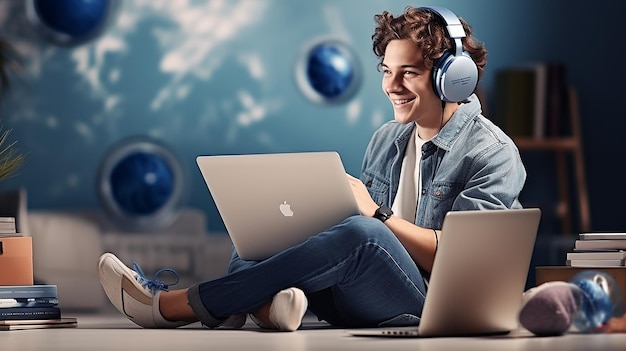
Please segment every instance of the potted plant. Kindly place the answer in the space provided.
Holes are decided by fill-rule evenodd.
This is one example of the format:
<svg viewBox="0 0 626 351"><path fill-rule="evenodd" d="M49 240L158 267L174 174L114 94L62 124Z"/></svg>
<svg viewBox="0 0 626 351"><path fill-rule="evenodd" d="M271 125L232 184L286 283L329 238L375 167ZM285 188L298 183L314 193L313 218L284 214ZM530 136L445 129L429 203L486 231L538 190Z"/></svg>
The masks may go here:
<svg viewBox="0 0 626 351"><path fill-rule="evenodd" d="M17 150L16 145L17 141L9 142L8 138L10 134L11 130L5 130L0 123L0 181L4 180L14 175L19 168L24 163L25 156ZM5 39L0 37L0 97L6 93L10 87L9 72L18 67L18 62L14 51L12 47Z"/></svg>

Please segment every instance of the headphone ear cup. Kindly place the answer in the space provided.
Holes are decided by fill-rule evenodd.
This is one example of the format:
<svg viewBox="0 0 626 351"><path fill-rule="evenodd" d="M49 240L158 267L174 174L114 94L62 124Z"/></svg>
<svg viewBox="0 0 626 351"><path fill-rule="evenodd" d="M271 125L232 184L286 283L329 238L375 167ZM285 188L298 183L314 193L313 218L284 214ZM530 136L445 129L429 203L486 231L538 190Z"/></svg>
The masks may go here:
<svg viewBox="0 0 626 351"><path fill-rule="evenodd" d="M433 65L433 86L435 93L439 96L441 100L448 102L457 102L465 100L472 94L476 87L478 79L478 70L476 65L469 55L464 51L461 56L455 56L446 51Z"/></svg>

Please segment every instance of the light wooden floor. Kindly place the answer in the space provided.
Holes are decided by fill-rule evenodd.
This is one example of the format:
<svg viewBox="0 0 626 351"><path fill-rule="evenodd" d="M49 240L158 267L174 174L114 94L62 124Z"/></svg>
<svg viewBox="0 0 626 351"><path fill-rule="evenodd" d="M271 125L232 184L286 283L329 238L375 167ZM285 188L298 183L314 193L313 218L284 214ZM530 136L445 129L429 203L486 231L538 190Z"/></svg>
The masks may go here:
<svg viewBox="0 0 626 351"><path fill-rule="evenodd" d="M520 331L505 337L437 338L374 338L349 336L346 330L329 328L324 324L307 317L301 329L295 332L288 333L263 331L249 321L242 330L211 330L203 328L198 324L174 330L156 330L140 329L118 314L109 314L87 315L66 313L68 317L77 316L79 323L78 329L64 329L0 331L0 349L22 351L41 350L58 351L77 350L104 350L108 351L123 350L172 350L176 351L199 350L247 350L254 351L277 350L295 351L316 350L413 350L478 350L483 351L498 350L601 350L605 351L618 350L626 350L626 334L612 335L569 335L558 337L535 337L524 331Z"/></svg>

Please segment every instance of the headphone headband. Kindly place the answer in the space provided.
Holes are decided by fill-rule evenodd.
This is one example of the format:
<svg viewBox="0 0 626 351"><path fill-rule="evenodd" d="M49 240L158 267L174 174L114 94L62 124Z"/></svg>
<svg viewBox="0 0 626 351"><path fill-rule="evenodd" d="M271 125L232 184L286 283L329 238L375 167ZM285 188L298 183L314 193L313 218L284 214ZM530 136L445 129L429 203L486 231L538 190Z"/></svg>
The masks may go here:
<svg viewBox="0 0 626 351"><path fill-rule="evenodd" d="M453 41L455 46L454 50L455 56L461 55L462 51L462 47L461 38L465 37L465 32L461 23L457 16L450 10L446 8L442 7L420 7L420 9L427 10L434 13L440 17L446 22L446 26L447 32L449 36Z"/></svg>
<svg viewBox="0 0 626 351"><path fill-rule="evenodd" d="M478 78L477 66L468 53L464 51L461 39L466 36L465 31L458 17L453 12L446 8L440 7L421 7L417 9L429 11L437 15L444 20L448 35L452 41L454 46L451 50L444 52L442 56L434 63L433 70L433 87L436 93L443 101L452 102L458 102L467 99L473 92L477 84Z"/></svg>

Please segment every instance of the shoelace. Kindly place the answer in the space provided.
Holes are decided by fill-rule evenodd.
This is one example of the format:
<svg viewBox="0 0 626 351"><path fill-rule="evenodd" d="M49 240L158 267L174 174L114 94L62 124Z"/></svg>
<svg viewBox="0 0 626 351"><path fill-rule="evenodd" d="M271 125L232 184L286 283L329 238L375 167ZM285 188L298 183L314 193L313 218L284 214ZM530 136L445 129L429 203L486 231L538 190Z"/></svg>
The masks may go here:
<svg viewBox="0 0 626 351"><path fill-rule="evenodd" d="M154 274L152 279L148 279L138 264L133 260L133 269L136 273L135 278L143 287L150 290L154 295L158 290L167 291L170 285L174 285L178 283L180 279L179 275L174 269L168 268L164 268L159 270ZM172 273L176 277L176 281L170 284L167 284L163 281L156 278L164 272L168 272Z"/></svg>

